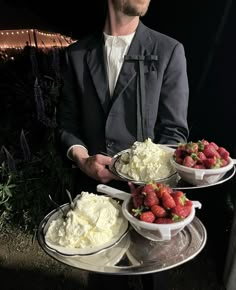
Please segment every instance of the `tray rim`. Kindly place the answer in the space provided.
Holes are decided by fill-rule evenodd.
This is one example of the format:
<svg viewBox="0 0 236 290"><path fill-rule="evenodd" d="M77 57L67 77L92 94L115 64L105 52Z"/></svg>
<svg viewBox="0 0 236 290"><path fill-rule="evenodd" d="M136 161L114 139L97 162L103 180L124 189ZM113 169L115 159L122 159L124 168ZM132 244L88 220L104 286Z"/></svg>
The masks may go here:
<svg viewBox="0 0 236 290"><path fill-rule="evenodd" d="M199 239L199 245L197 249L191 248L191 242L188 248L189 252L187 253L187 257L183 258L183 254L178 255L178 260L174 263L170 263L166 262L158 265L158 263L152 262L145 264L127 266L123 266L115 265L114 266L98 265L99 266L89 264L86 260L82 261L78 261L78 264L75 264L75 260L73 260L73 257L64 257L52 251L45 246L43 237L42 236L42 229L40 224L38 228L37 235L38 242L44 252L56 260L62 263L77 269L93 272L106 274L123 275L136 275L152 273L158 272L170 269L178 266L187 262L192 259L200 253L204 247L206 243L207 239L207 233L206 229L201 221L195 216L192 222L188 225L183 230L190 232L192 237L191 227L195 227L195 230L197 230L196 226L199 226L198 233L202 236L202 240ZM130 232L132 231L129 231L125 238L129 238ZM146 239L140 236L140 237L146 241ZM136 231L135 234L140 235ZM126 253L129 248L124 252Z"/></svg>
<svg viewBox="0 0 236 290"><path fill-rule="evenodd" d="M219 185L229 180L235 175L236 171L236 162L231 158L235 164L233 165L231 169L229 169L221 179L214 183L202 185L197 185L199 186L188 184L187 182L185 186L178 186L178 183L181 182L181 178L177 172L175 172L171 175L168 178L174 177L176 174L176 180L178 180L176 186L169 186L174 190L191 190L205 188L214 186ZM137 185L142 185L146 183L142 181L136 181L125 177L117 172L116 167L115 169L115 164L122 153L129 152L130 149L126 149L119 152L113 156L113 161L110 167L109 168L111 172L120 178L125 182L131 182ZM175 148L176 146L177 145L159 144L161 145L168 146L171 148ZM165 180L166 178L164 178L156 182L161 182L161 180Z"/></svg>

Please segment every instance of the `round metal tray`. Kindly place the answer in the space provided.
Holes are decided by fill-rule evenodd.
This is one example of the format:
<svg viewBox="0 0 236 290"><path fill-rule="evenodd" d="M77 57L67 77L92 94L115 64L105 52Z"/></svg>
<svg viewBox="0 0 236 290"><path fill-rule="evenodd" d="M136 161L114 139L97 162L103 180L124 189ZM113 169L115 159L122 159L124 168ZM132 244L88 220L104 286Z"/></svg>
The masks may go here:
<svg viewBox="0 0 236 290"><path fill-rule="evenodd" d="M172 187L175 190L183 190L196 189L210 187L214 186L219 185L229 180L235 175L236 171L236 169L234 165L220 180L216 182L211 184L203 185L195 186L197 185L192 185L184 181L180 178L179 179L176 184L176 185Z"/></svg>
<svg viewBox="0 0 236 290"><path fill-rule="evenodd" d="M169 186L174 190L183 190L196 189L209 187L218 185L223 183L229 180L235 175L236 171L236 169L234 165L220 180L214 183L210 184L202 185L198 185L198 186L190 184L181 179L181 178L178 174L178 173L173 174L168 178L165 179L168 180ZM129 181L135 184L140 185L144 184L144 182L132 180L133 179L129 179L129 177L117 171L116 166L116 165L119 161L120 156L126 152L129 152L129 150L124 150L114 156L113 159L112 165L110 167L111 172L116 175L122 179L126 182ZM235 164L235 160L233 159L233 160Z"/></svg>
<svg viewBox="0 0 236 290"><path fill-rule="evenodd" d="M66 257L50 250L45 244L43 233L45 223L45 219L39 224L37 235L38 241L43 250L50 256L60 262L79 269L100 273L123 275L134 275L152 273L166 270L182 264L194 258L204 248L207 238L206 228L196 216L193 221L169 241L155 242L149 240L141 236L134 230L130 227L128 234L117 244L113 247L107 250L97 254L85 256ZM50 218L50 213L46 218Z"/></svg>

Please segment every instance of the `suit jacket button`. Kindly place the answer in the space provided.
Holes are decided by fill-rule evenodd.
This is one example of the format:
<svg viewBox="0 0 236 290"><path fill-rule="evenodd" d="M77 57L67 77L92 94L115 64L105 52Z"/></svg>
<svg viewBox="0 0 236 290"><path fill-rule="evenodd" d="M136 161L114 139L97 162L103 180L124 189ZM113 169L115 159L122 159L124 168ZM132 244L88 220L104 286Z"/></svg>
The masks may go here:
<svg viewBox="0 0 236 290"><path fill-rule="evenodd" d="M113 142L109 142L108 144L107 142L107 147L110 148L112 147L114 143Z"/></svg>

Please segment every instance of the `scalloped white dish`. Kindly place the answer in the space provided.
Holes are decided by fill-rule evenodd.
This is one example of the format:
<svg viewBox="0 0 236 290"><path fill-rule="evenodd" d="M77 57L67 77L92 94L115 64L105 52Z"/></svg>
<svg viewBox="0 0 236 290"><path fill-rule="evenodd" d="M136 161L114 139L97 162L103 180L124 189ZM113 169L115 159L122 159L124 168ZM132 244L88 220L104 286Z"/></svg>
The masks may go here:
<svg viewBox="0 0 236 290"><path fill-rule="evenodd" d="M135 180L128 175L127 175L123 173L119 170L119 166L120 166L122 162L121 160L121 156L123 156L131 151L130 149L126 149L121 151L115 155L113 157L113 161L110 167L110 170L116 175L125 181L129 181L135 184L140 185L147 183L147 181L141 180ZM160 178L152 181L159 183L163 183L168 185L172 187L176 185L178 180L178 176L177 173L173 167L173 173L172 173L168 176L164 178ZM164 149L169 151L174 152L174 149L169 147L168 146L159 144L160 147L161 145Z"/></svg>
<svg viewBox="0 0 236 290"><path fill-rule="evenodd" d="M45 237L47 231L49 226L53 220L57 219L62 217L62 211L58 208L51 212L43 219L41 223L44 242L46 247L52 251L53 251L61 255L69 257L72 256L82 256L99 254L100 253L115 246L116 245L124 238L127 233L129 228L129 224L127 220L123 217L123 222L120 231L117 235L113 237L113 239L99 246L90 248L72 248L64 247L54 243L50 240ZM62 205L61 208L66 212L69 210L69 203ZM120 214L123 216L121 208L120 204L116 203L118 204L116 205L120 207Z"/></svg>

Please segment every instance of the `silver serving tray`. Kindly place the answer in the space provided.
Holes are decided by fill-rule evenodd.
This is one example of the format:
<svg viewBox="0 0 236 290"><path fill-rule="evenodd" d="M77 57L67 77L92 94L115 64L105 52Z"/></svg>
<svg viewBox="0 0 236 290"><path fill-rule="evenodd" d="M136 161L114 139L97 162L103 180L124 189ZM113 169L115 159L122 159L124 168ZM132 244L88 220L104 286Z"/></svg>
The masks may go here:
<svg viewBox="0 0 236 290"><path fill-rule="evenodd" d="M171 187L175 190L183 190L196 189L210 187L214 186L219 185L229 180L235 175L236 171L236 169L234 165L220 180L214 183L205 185L201 185L195 186L197 185L192 185L184 181L179 177L179 179L175 186Z"/></svg>
<svg viewBox="0 0 236 290"><path fill-rule="evenodd" d="M174 190L182 190L197 189L202 188L209 187L221 184L229 180L235 175L236 171L235 165L220 179L220 180L214 183L210 184L202 185L198 185L198 186L190 184L181 179L181 178L178 173L173 173L170 177L158 180L156 182L165 183L169 186ZM116 175L124 181L127 182L129 181L133 183L138 185L142 185L146 183L145 182L133 180L129 178L129 177L125 175L120 173L116 168L118 162L121 155L127 152L129 152L129 149L122 151L118 153L113 157L113 161L110 167L111 172ZM174 148L177 146L175 145L164 145ZM236 164L236 159L231 159L235 162L233 163Z"/></svg>
<svg viewBox="0 0 236 290"><path fill-rule="evenodd" d="M45 244L43 232L45 223L41 222L38 228L37 235L39 244L47 254L58 261L70 266L83 270L102 273L122 275L134 275L158 272L172 268L187 262L199 254L206 244L207 236L206 229L200 220L196 216L193 221L169 241L155 242L148 240L141 236L135 231L131 229L120 242L113 247L95 255L84 256L66 257L56 252L49 249Z"/></svg>

